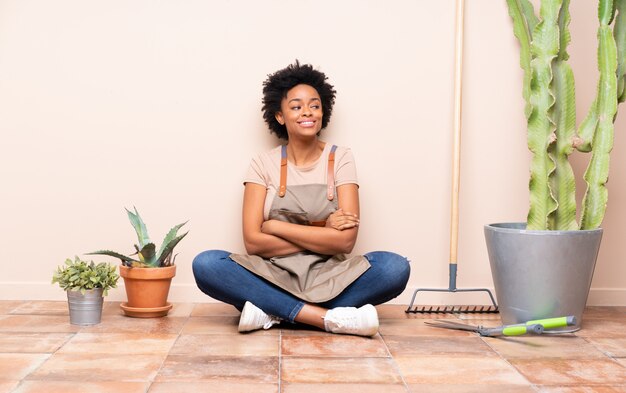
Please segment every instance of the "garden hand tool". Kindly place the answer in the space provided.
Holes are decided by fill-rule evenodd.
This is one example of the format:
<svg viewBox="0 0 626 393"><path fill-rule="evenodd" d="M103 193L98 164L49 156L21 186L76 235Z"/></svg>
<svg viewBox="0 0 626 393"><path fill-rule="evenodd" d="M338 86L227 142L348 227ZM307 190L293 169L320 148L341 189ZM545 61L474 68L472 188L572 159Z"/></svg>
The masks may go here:
<svg viewBox="0 0 626 393"><path fill-rule="evenodd" d="M525 323L509 325L505 325L491 328L480 326L469 325L452 321L444 320L437 320L430 322L425 322L426 325L437 327L460 330L464 330L476 332L483 336L491 337L500 336L517 336L527 334L542 334L545 330L575 325L577 319L573 316L561 317L529 321Z"/></svg>

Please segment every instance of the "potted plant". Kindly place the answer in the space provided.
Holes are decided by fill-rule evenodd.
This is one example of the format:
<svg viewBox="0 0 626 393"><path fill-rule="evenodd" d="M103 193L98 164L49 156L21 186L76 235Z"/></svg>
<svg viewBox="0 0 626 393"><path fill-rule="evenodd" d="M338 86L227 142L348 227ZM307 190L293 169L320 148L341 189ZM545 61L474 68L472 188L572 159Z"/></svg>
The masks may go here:
<svg viewBox="0 0 626 393"><path fill-rule="evenodd" d="M167 300L172 279L176 272L174 248L187 234L177 235L178 231L186 222L177 225L170 229L157 252L155 244L150 240L146 226L135 207L134 213L126 209L128 217L137 235L138 243L134 245L136 252L128 256L109 250L101 250L89 253L87 255L107 255L121 259L120 274L124 281L128 300L127 304L122 302L121 307L127 316L147 318L165 316L173 306Z"/></svg>
<svg viewBox="0 0 626 393"><path fill-rule="evenodd" d="M578 330L590 287L602 233L600 226L606 209L609 154L613 145L614 124L618 104L626 99L624 80L626 69L626 0L598 0L598 60L599 80L595 99L580 126L576 127L574 76L568 62L567 46L570 41L569 24L569 0L541 0L538 15L529 0L507 0L509 12L513 20L514 33L520 44L520 63L524 72L523 93L526 103L528 146L532 153L530 184L530 207L526 223L496 224L484 226L493 279L502 318L505 324L552 316L575 315L579 323L572 330ZM574 150L592 153L584 178L587 188L580 209L580 219L578 223L574 173L567 159Z"/></svg>
<svg viewBox="0 0 626 393"><path fill-rule="evenodd" d="M63 267L59 265L53 275L52 283L58 283L60 287L66 291L68 299L68 304L71 324L86 326L100 323L103 304L103 297L107 295L110 288L115 288L119 277L114 266L104 262L96 264L92 261L87 262L76 256L74 260L67 258Z"/></svg>

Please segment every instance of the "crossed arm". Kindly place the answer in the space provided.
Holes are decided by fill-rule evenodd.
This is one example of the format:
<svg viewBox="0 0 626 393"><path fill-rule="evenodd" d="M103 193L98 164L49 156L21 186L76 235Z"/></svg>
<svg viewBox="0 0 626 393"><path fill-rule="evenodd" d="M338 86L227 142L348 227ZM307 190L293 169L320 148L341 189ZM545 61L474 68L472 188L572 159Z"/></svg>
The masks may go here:
<svg viewBox="0 0 626 393"><path fill-rule="evenodd" d="M358 194L358 187L354 184L347 184L337 187L338 210L329 216L325 227L320 227L301 225L275 220L263 221L263 211L266 194L266 188L260 184L247 183L245 187L243 207L243 234L245 246L248 253L268 257L286 255L305 250L309 250L321 254L331 255L351 252L356 241L358 230L359 201Z"/></svg>

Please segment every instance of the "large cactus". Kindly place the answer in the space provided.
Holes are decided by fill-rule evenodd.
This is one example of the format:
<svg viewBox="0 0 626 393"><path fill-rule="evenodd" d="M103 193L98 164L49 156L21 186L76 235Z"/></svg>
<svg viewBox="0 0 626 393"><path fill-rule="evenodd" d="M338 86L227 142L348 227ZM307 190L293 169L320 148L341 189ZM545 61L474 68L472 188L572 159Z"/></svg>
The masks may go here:
<svg viewBox="0 0 626 393"><path fill-rule="evenodd" d="M561 230L592 229L600 226L606 210L609 155L613 145L614 124L618 103L626 100L625 76L626 72L626 0L598 0L598 68L600 73L596 96L587 114L577 131L576 121L574 75L568 63L567 45L570 41L569 25L570 19L569 8L570 0L542 0L538 16L530 0L507 0L510 15L513 19L514 33L520 44L520 65L524 71L523 96L527 102L525 112L528 124L528 146L533 154L531 163L530 192L530 207L527 220L527 228L533 230ZM576 222L575 178L568 160L570 155L575 150L593 153L583 179L587 182L587 190L583 199L580 224Z"/></svg>

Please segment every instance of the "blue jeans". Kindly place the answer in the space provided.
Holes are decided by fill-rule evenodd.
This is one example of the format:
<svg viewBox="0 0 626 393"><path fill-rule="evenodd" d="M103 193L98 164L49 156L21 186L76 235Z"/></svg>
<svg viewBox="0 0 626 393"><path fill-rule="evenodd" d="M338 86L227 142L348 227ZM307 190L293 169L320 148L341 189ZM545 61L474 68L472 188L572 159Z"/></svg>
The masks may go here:
<svg viewBox="0 0 626 393"><path fill-rule="evenodd" d="M213 298L232 305L241 310L248 300L268 314L292 322L306 302L247 270L229 258L230 252L219 250L210 250L200 254L193 260L193 271L197 285L201 291ZM406 286L410 272L410 267L407 259L395 253L380 251L364 254L372 266L335 298L317 305L325 308L344 307L359 307L366 304L379 304L389 301L402 293Z"/></svg>

